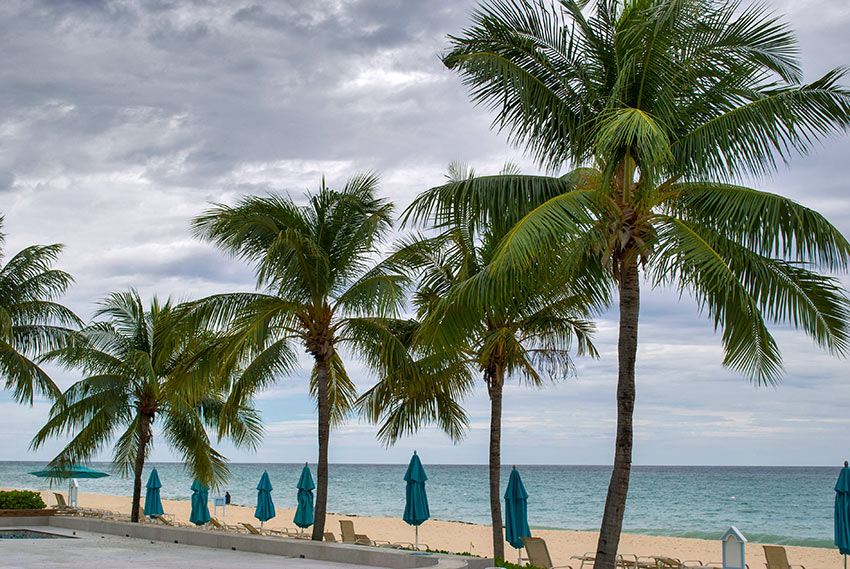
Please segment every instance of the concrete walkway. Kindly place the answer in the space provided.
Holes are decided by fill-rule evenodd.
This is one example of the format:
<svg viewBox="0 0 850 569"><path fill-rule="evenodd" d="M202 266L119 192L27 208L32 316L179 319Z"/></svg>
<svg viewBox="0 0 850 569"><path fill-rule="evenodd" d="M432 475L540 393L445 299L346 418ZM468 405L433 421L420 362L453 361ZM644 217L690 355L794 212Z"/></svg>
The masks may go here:
<svg viewBox="0 0 850 569"><path fill-rule="evenodd" d="M375 569L360 565L354 565L229 550L216 549L109 535L103 535L52 527L32 527L31 530L71 536L75 539L15 539L3 540L0 544L0 565L5 569L68 569L243 569Z"/></svg>

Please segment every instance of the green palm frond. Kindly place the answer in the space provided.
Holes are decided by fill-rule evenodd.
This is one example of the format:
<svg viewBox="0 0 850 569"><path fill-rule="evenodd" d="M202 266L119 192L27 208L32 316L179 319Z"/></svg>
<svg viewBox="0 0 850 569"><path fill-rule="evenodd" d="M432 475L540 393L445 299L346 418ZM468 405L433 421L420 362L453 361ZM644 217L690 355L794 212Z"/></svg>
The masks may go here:
<svg viewBox="0 0 850 569"><path fill-rule="evenodd" d="M163 414L162 427L163 435L169 444L180 456L188 472L206 484L216 487L222 484L227 479L229 472L225 457L213 448L205 429L203 420L199 413L199 407L186 405L181 402L171 401L168 410Z"/></svg>
<svg viewBox="0 0 850 569"><path fill-rule="evenodd" d="M472 388L474 373L484 373L485 377L512 375L536 386L542 383L541 369L551 378L568 376L573 366L569 355L574 333L579 335L578 345L585 353L596 353L589 338L593 325L575 316L595 310L597 294L577 295L561 268L566 257L556 252L531 267L525 264L517 269L510 266L495 270L489 265L512 230L510 219L517 220L540 204L581 187L595 196L598 174L591 170L578 171L557 180L513 174L475 178L467 175L468 168L455 165L448 183L423 193L406 212L409 220L430 220L442 230L436 237L411 236L398 243L385 263L416 277L417 287L414 299L421 321L359 322L348 333L382 347L365 353L369 365L382 379L359 400L359 409L369 421L382 423L379 436L387 445L429 423L437 423L454 441L461 437L467 423L459 403Z"/></svg>
<svg viewBox="0 0 850 569"><path fill-rule="evenodd" d="M725 184L695 183L683 183L670 186L670 194L675 196L667 202L676 214L728 237L743 246L762 255L815 263L831 271L846 269L850 251L850 246L844 236L820 214L781 196L744 187Z"/></svg>
<svg viewBox="0 0 850 569"><path fill-rule="evenodd" d="M371 172L352 176L340 190L329 187L324 178L317 192L307 195L306 205L300 206L286 196L244 197L234 206L218 204L194 221L195 234L229 253L253 264L262 294L238 293L213 296L194 303L186 317L203 327L223 331L220 353L222 365L234 370L230 396L223 409L224 414L236 418L236 411L259 391L293 371L296 361L291 342L300 342L317 361L324 360L329 367L328 393L332 424L339 425L350 412L356 396L356 387L347 374L336 345L348 344L355 351L373 349L365 343L365 336L355 339L348 334L348 318L379 318L398 314L404 302L407 279L391 264L370 262L392 222L392 204L376 195L379 178ZM317 395L319 387L314 366L310 393Z"/></svg>
<svg viewBox="0 0 850 569"><path fill-rule="evenodd" d="M328 398L330 409L330 427L337 427L342 425L351 413L357 399L357 392L355 383L349 378L343 362L338 354L334 352L328 363ZM314 366L311 376L310 392L313 397L317 397L318 391L317 366Z"/></svg>
<svg viewBox="0 0 850 569"><path fill-rule="evenodd" d="M257 415L246 400L231 414L221 412L231 381L226 372L211 373L212 367L208 360L215 356L222 337L195 325L200 321L187 318L188 308L153 298L147 308L135 290L111 294L100 303L97 313L99 320L67 336L58 347L44 355L43 359L88 374L82 380L72 385L54 405L49 419L33 440L32 447L39 448L50 438L71 435L71 440L54 460L58 463L88 461L95 457L116 437L112 460L120 472L127 474L137 469L139 458L144 462L154 441L141 439L142 421L160 420L167 440L183 457L190 473L208 482L220 482L228 472L222 458L212 447L206 431L207 427L217 430L220 437L230 437L239 445L255 446L260 432ZM207 406L211 416L205 414L204 402L214 402Z"/></svg>
<svg viewBox="0 0 850 569"><path fill-rule="evenodd" d="M17 402L32 404L37 394L56 400L60 393L53 381L36 363L43 354L61 346L73 329L82 324L73 312L56 301L74 281L68 273L51 268L63 249L62 244L30 246L15 254L0 269L0 378Z"/></svg>
<svg viewBox="0 0 850 569"><path fill-rule="evenodd" d="M113 451L113 464L118 473L123 477L128 477L132 474L139 449L139 418L137 414L128 422L124 431L115 443ZM152 445L152 441L146 449L145 458L149 455Z"/></svg>
<svg viewBox="0 0 850 569"><path fill-rule="evenodd" d="M722 340L726 354L724 364L743 373L758 383L774 383L782 372L781 354L760 313L758 299L752 295L737 277L726 260L699 231L678 219L670 218L659 222L660 246L654 268L657 279L670 279L693 291L700 306L706 310L713 319L716 327L722 327Z"/></svg>

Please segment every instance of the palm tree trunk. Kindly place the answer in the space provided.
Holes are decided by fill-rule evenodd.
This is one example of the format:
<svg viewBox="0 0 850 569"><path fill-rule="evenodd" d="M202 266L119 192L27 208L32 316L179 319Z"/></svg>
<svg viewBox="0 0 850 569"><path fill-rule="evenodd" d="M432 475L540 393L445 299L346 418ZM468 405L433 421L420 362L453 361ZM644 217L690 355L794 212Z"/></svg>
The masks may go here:
<svg viewBox="0 0 850 569"><path fill-rule="evenodd" d="M138 430L139 432L139 440L134 468L134 484L131 514L131 522L138 523L140 518L140 508L142 477L146 453L146 449L151 438L151 431L150 427L152 420L151 415L144 413L140 413Z"/></svg>
<svg viewBox="0 0 850 569"><path fill-rule="evenodd" d="M329 390L329 370L327 357L316 357L317 379L318 429L318 441L319 453L316 484L316 499L312 540L322 541L324 535L325 521L327 506L328 475L328 454L330 423Z"/></svg>
<svg viewBox="0 0 850 569"><path fill-rule="evenodd" d="M638 267L635 259L627 259L620 262L619 281L619 308L620 314L618 350L617 428L614 464L605 505L594 567L598 569L615 569L616 560L630 476L633 439L633 414L635 398L635 362L636 358L640 296Z"/></svg>
<svg viewBox="0 0 850 569"><path fill-rule="evenodd" d="M501 510L500 481L500 473L501 461L500 452L503 378L503 370L497 368L488 381L489 394L491 401L489 464L490 504L492 525L493 549L495 558L505 558L502 514Z"/></svg>

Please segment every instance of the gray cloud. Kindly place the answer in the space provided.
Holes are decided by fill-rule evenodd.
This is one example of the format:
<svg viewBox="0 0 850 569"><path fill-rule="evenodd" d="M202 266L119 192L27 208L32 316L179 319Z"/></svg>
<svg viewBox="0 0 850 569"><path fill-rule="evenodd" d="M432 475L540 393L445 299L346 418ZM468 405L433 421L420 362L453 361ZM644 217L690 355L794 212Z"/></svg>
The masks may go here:
<svg viewBox="0 0 850 569"><path fill-rule="evenodd" d="M242 194L287 191L298 200L324 176L334 185L360 170L380 171L385 192L402 209L419 191L441 182L447 162L463 158L481 173L496 172L506 160L518 160L524 172L536 172L534 165L489 128L491 116L471 103L458 78L443 67L437 56L446 47L445 36L466 27L473 1L230 2L226 1L48 1L33 3L21 0L0 3L0 47L5 57L0 82L0 207L6 215L7 253L34 243L64 242L67 246L59 265L77 278L65 301L83 316L90 316L94 302L114 290L136 287L144 293L185 298L254 287L251 269L190 237L189 222L213 201L232 203ZM819 353L803 335L777 331L786 357L787 377L777 389L756 388L723 367L719 337L690 298L644 287L638 372L636 462L788 463L787 448L799 451L798 463L829 463L845 442L824 427L846 415L845 362ZM505 406L505 462L609 463L613 443L616 319L612 311L599 320L601 361L578 360L578 377L539 391L511 386ZM822 212L846 234L850 234L846 164L850 141L841 136L753 186L782 193ZM824 0L797 2L773 2L798 31L807 80L848 61L850 12L842 4ZM287 424L308 433L312 404L303 394L307 376L303 372L264 396L259 405L272 425L264 448L272 452L289 444ZM435 449L445 462L486 461L487 394L480 390L466 402L474 425L465 444L455 448L431 428L415 444ZM335 460L404 460L407 451L384 451L374 440L374 428L356 422L338 434ZM4 458L26 458L26 445L4 440ZM32 425L40 424L47 411L43 405L24 412ZM354 360L350 364L363 388L373 379ZM0 432L21 415L0 413ZM540 441L534 450L521 443L530 434ZM63 386L74 380L73 374L58 371ZM313 436L304 435L297 444L313 445Z"/></svg>

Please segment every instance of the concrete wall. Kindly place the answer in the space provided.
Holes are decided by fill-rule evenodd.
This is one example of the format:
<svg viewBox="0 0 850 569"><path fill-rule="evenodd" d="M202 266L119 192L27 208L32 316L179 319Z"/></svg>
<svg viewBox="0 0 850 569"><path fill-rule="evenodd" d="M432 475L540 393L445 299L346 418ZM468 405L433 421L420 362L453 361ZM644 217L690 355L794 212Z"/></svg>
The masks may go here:
<svg viewBox="0 0 850 569"><path fill-rule="evenodd" d="M227 549L318 560L399 569L415 569L429 567L440 569L483 569L492 565L492 560L486 559L436 554L424 554L400 550L321 542L200 529L174 528L151 524L141 524L65 515L57 516L0 517L0 527L45 526L59 527L71 530L129 537L213 548Z"/></svg>

